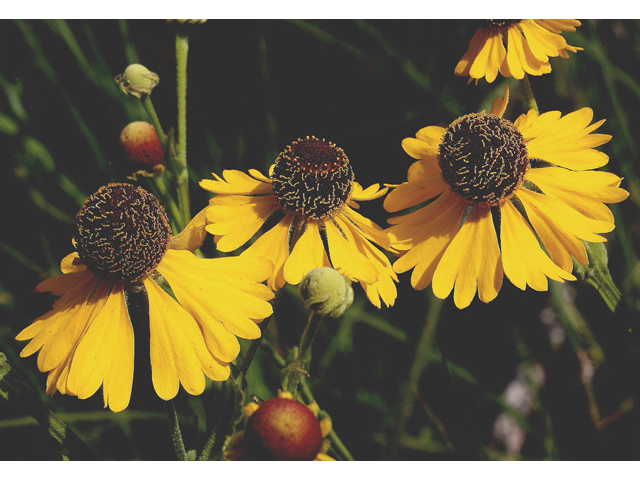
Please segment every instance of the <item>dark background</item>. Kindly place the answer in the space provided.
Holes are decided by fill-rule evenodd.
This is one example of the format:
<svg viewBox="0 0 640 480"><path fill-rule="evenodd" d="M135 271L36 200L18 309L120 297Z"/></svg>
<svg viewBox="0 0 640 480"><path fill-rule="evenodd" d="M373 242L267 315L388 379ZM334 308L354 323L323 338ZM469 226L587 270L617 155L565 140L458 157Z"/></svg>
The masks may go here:
<svg viewBox="0 0 640 480"><path fill-rule="evenodd" d="M640 56L640 23L634 20L584 21L575 33L564 33L569 44L585 48L568 59L551 59L552 74L530 78L540 111L559 110L565 114L586 106L594 108L594 120L608 119L598 132L614 135L612 141L600 148L611 157L605 169L625 177L621 186L632 193L628 200L612 207L618 228L608 236L609 268L625 302L612 314L594 289L581 281L553 285L549 292L520 291L506 280L498 298L487 305L476 300L461 312L450 299L437 303L429 288L418 293L410 287L410 273L401 275L395 307L376 310L356 285L356 302L339 321L326 321L315 344L310 383L319 406L331 416L334 428L354 457L360 460L477 460L488 459L637 460L640 455L640 433L638 339L634 329L640 310L639 215L640 197L637 143L640 90L637 66ZM163 402L153 394L143 344L136 352L136 375L130 407L118 415L102 408L101 392L84 401L72 397L44 395L45 375L37 371L36 356L20 360L16 334L50 308L52 297L32 293L39 281L58 273L59 261L70 252L75 213L86 197L108 182L125 180L115 167L121 159L118 135L127 122L148 119L137 99L121 95L113 78L133 62L142 63L161 77L151 97L165 131L176 122L174 26L164 21L18 21L0 20L0 206L0 350L46 404L104 459L174 459ZM401 148L401 140L427 125L447 125L460 115L488 108L509 82L512 97L505 117L513 120L526 110L519 82L499 76L494 83L470 83L452 73L480 22L451 20L312 20L211 20L191 28L188 74L188 156L193 214L205 206L210 194L198 187L198 181L226 168L267 170L277 154L296 138L313 135L335 142L350 158L358 183L401 183L412 160ZM60 459L56 445L18 406L0 400L1 459ZM212 385L198 398L181 391L176 399L187 449L200 449L220 407L224 386ZM266 337L282 354L299 340L307 316L289 287ZM266 399L276 395L280 368L262 350L251 369L246 392ZM524 434L522 447L507 449L505 437L494 433L495 420L506 412L517 420L508 435ZM387 217L380 200L362 205L362 212L384 227ZM504 391L515 378L523 411L515 408ZM430 348L417 348L428 317ZM217 255L210 238L202 251ZM420 354L427 358L417 371Z"/></svg>

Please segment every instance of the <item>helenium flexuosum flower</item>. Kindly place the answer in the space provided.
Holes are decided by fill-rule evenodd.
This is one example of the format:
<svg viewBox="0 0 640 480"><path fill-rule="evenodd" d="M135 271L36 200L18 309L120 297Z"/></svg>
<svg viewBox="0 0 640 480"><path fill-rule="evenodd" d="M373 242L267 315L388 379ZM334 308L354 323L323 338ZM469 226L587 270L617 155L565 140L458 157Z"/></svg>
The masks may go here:
<svg viewBox="0 0 640 480"><path fill-rule="evenodd" d="M446 298L455 286L454 300L459 309L468 306L477 292L481 301L488 302L496 297L501 287L504 273L514 285L522 289L547 290L547 277L556 281L573 280L571 256L586 266L588 260L583 241L602 242L606 239L601 234L614 230L614 217L605 204L623 201L629 194L619 186L622 179L612 173L591 170L606 165L609 156L593 148L610 141L609 135L591 133L605 121L590 124L594 113L587 107L563 116L556 110L539 115L532 109L512 123L503 118L509 90L505 88L505 98L496 98L490 112L465 115L456 120L447 128L432 126L421 129L414 138L405 138L402 143L404 150L417 161L408 169L408 182L398 186L386 197L384 207L393 213L429 201L416 211L389 219L392 225L388 230L393 245L402 255L394 264L395 271L401 273L412 269L411 284L421 290L431 283L435 296Z"/></svg>
<svg viewBox="0 0 640 480"><path fill-rule="evenodd" d="M134 330L125 301L125 290L144 289L148 295L149 311L150 356L153 384L157 394L165 400L173 398L181 385L190 394L201 394L205 386L205 376L220 381L229 378L229 364L240 353L237 337L254 338L261 336L257 323L271 314L273 293L263 282L271 272L271 263L266 259L233 258L200 259L189 251L174 248L167 218L157 199L141 188L126 184L108 184L88 198L77 215L77 230L73 240L77 251L64 258L61 264L62 274L45 280L35 288L37 292L49 292L58 297L51 311L37 319L17 336L17 340L32 340L20 353L24 358L39 351L37 364L40 371L47 372L47 394L59 392L84 398L90 397L102 386L105 406L114 411L124 410L130 401L133 380ZM177 302L158 283L163 277L171 287ZM146 335L145 331L137 331L136 335Z"/></svg>

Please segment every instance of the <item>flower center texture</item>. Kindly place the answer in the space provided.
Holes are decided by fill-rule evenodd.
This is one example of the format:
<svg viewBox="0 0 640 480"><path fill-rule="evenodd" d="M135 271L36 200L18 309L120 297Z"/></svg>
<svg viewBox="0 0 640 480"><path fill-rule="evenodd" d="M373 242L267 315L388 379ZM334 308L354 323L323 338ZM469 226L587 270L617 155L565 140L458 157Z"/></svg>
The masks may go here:
<svg viewBox="0 0 640 480"><path fill-rule="evenodd" d="M461 117L454 121L447 129L438 148L438 161L444 180L455 193L472 203L487 206L495 206L510 196L521 183L529 167L528 153L523 136L512 122L492 114L476 113Z"/></svg>
<svg viewBox="0 0 640 480"><path fill-rule="evenodd" d="M284 210L308 216L317 220L330 216L342 207L347 200L351 191L354 175L348 159L343 150L331 142L312 137L306 137L306 139L299 139L286 148L276 159L272 174L272 190L279 203Z"/></svg>
<svg viewBox="0 0 640 480"><path fill-rule="evenodd" d="M139 187L121 183L115 183L102 187L87 199L76 216L77 232L74 239L78 253L83 264L98 277L110 280L120 280L131 283L141 280L157 267L166 252L171 233L171 229L166 215L156 197Z"/></svg>

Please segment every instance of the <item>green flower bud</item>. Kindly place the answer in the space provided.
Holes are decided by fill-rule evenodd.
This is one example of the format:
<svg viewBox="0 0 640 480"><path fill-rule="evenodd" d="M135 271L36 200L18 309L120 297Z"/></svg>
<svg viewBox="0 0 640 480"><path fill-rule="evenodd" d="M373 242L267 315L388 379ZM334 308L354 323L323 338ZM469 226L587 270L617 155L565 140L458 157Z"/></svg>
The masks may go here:
<svg viewBox="0 0 640 480"><path fill-rule="evenodd" d="M117 76L115 80L119 85L121 91L128 95L134 96L140 99L143 94L151 94L151 92L159 82L159 76L155 73L148 70L145 66L138 64L131 64L125 69L124 73Z"/></svg>
<svg viewBox="0 0 640 480"><path fill-rule="evenodd" d="M350 280L332 268L326 267L321 267L313 270L304 277L299 285L299 293L306 307L323 315L338 318L353 303L354 295Z"/></svg>

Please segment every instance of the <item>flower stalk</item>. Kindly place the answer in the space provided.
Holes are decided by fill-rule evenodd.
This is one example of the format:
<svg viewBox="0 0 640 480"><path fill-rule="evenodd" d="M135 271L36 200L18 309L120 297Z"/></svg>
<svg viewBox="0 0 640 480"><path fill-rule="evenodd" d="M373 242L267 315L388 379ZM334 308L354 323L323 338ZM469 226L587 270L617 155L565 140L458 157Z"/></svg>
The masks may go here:
<svg viewBox="0 0 640 480"><path fill-rule="evenodd" d="M187 119L186 115L187 103L187 63L189 43L188 30L185 28L178 28L176 32L175 46L176 50L177 94L177 108L178 112L177 125L177 156L170 155L170 161L175 162L177 174L176 177L176 185L178 200L178 205L182 215L183 227L187 223L190 218L188 174L187 165Z"/></svg>

